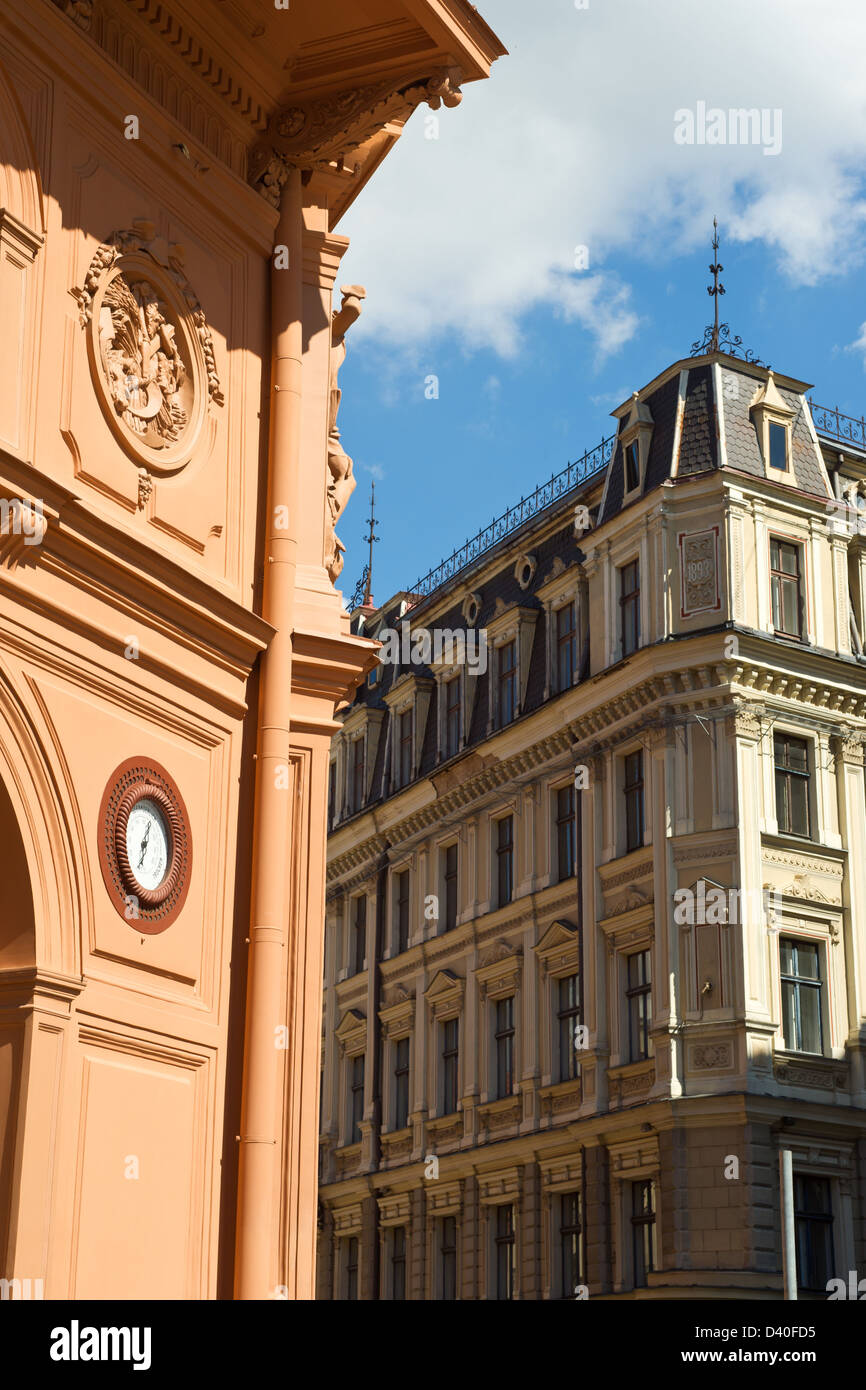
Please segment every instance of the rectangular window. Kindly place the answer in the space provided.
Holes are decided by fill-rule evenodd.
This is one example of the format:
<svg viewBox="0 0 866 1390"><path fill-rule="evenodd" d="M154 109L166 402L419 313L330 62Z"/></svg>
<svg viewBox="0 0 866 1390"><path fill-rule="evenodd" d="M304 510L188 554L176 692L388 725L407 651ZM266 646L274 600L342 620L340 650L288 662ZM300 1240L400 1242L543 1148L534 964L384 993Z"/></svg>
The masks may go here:
<svg viewBox="0 0 866 1390"><path fill-rule="evenodd" d="M496 1207L495 1238L496 1262L496 1299L501 1300L511 1300L514 1295L515 1273L515 1247L514 1210L511 1205L501 1205Z"/></svg>
<svg viewBox="0 0 866 1390"><path fill-rule="evenodd" d="M626 853L642 847L644 840L644 801L643 752L639 750L626 756L624 767L624 785L626 844Z"/></svg>
<svg viewBox="0 0 866 1390"><path fill-rule="evenodd" d="M639 486L640 478L639 451L637 442L633 442L626 448L626 492L631 492Z"/></svg>
<svg viewBox="0 0 866 1390"><path fill-rule="evenodd" d="M406 1297L406 1227L399 1226L392 1229L391 1244L391 1298L396 1301L404 1301Z"/></svg>
<svg viewBox="0 0 866 1390"><path fill-rule="evenodd" d="M580 1197L579 1193L564 1193L560 1198L560 1223L559 1232L561 1295L565 1300L576 1297L578 1287L582 1282Z"/></svg>
<svg viewBox="0 0 866 1390"><path fill-rule="evenodd" d="M566 787L558 789L556 796L557 874L560 882L573 876L575 872L575 787L571 783Z"/></svg>
<svg viewBox="0 0 866 1390"><path fill-rule="evenodd" d="M514 1018L514 997L510 996L495 1002L495 1025L494 1034L496 1065L496 1090L497 1098L503 1098L513 1094L514 1086L514 1041L515 1037Z"/></svg>
<svg viewBox="0 0 866 1390"><path fill-rule="evenodd" d="M646 1287L648 1274L656 1269L656 1236L655 1185L652 1180L642 1180L631 1184L632 1192L632 1214L634 1287Z"/></svg>
<svg viewBox="0 0 866 1390"><path fill-rule="evenodd" d="M350 1237L346 1242L345 1264L346 1286L346 1299L353 1301L358 1299L359 1242L357 1237Z"/></svg>
<svg viewBox="0 0 866 1390"><path fill-rule="evenodd" d="M516 644L514 640L498 648L498 700L499 726L503 727L514 719L516 708L516 681L517 677L516 664Z"/></svg>
<svg viewBox="0 0 866 1390"><path fill-rule="evenodd" d="M620 583L621 637L621 657L626 657L636 651L640 643L640 593L639 562L635 560L619 569Z"/></svg>
<svg viewBox="0 0 866 1390"><path fill-rule="evenodd" d="M772 614L773 627L777 633L799 639L803 635L802 612L801 555L800 546L771 537L770 550Z"/></svg>
<svg viewBox="0 0 866 1390"><path fill-rule="evenodd" d="M358 974L364 970L366 955L367 899L366 895L361 895L355 899L355 912L353 928L353 973Z"/></svg>
<svg viewBox="0 0 866 1390"><path fill-rule="evenodd" d="M809 805L809 761L807 740L784 734L774 734L774 749L776 809L779 832L807 838L811 836Z"/></svg>
<svg viewBox="0 0 866 1390"><path fill-rule="evenodd" d="M579 1006L579 976L575 973L558 981L558 1014L559 1054L559 1081L574 1080L579 1075L578 1050L577 1045L579 1038L578 1030L580 1025Z"/></svg>
<svg viewBox="0 0 866 1390"><path fill-rule="evenodd" d="M394 876L394 934L397 953L402 953L408 949L409 939L409 874L408 870L398 872Z"/></svg>
<svg viewBox="0 0 866 1390"><path fill-rule="evenodd" d="M443 1114L451 1114L457 1111L459 1080L459 1020L455 1018L442 1022L442 1040Z"/></svg>
<svg viewBox="0 0 866 1390"><path fill-rule="evenodd" d="M627 956L627 991L629 1030L629 1060L633 1062L645 1059L652 1055L652 1045L649 1033L651 1014L651 954L649 949Z"/></svg>
<svg viewBox="0 0 866 1390"><path fill-rule="evenodd" d="M399 714L397 721L396 770L395 785L399 788L407 786L411 779L412 771L412 733L413 713L410 709Z"/></svg>
<svg viewBox="0 0 866 1390"><path fill-rule="evenodd" d="M831 1179L822 1177L794 1175L794 1196L798 1287L826 1295L828 1281L835 1276Z"/></svg>
<svg viewBox="0 0 866 1390"><path fill-rule="evenodd" d="M571 687L573 683L576 657L576 639L574 602L572 602L556 611L557 673L557 690L561 692Z"/></svg>
<svg viewBox="0 0 866 1390"><path fill-rule="evenodd" d="M442 923L442 930L448 931L456 927L458 907L458 845L454 843L445 847L444 860L444 915Z"/></svg>
<svg viewBox="0 0 866 1390"><path fill-rule="evenodd" d="M783 470L787 469L787 428L779 423L769 422L769 462L771 467Z"/></svg>
<svg viewBox="0 0 866 1390"><path fill-rule="evenodd" d="M784 1045L787 1050L819 1054L824 1053L822 1017L823 1009L820 946L815 942L809 942L794 938L780 938L780 956Z"/></svg>
<svg viewBox="0 0 866 1390"><path fill-rule="evenodd" d="M360 1142L362 1137L360 1125L363 1118L364 1106L364 1089L365 1057L363 1053L351 1058L351 1109L352 1125L350 1143L354 1144Z"/></svg>
<svg viewBox="0 0 866 1390"><path fill-rule="evenodd" d="M513 889L513 816L507 816L497 821L497 908L512 901Z"/></svg>
<svg viewBox="0 0 866 1390"><path fill-rule="evenodd" d="M364 737L353 740L351 747L350 775L349 784L349 794L350 812L355 813L361 809L364 797Z"/></svg>
<svg viewBox="0 0 866 1390"><path fill-rule="evenodd" d="M456 1300L457 1292L457 1225L455 1216L449 1216L442 1219L440 1226L440 1264L441 1298L446 1301Z"/></svg>
<svg viewBox="0 0 866 1390"><path fill-rule="evenodd" d="M336 761L331 761L329 765L328 800L328 830L332 829L335 821L336 809L336 786L337 766Z"/></svg>
<svg viewBox="0 0 866 1390"><path fill-rule="evenodd" d="M459 752L461 733L461 679L459 675L454 677L445 684L445 743L444 754L445 758L451 758Z"/></svg>
<svg viewBox="0 0 866 1390"><path fill-rule="evenodd" d="M410 1045L410 1041L408 1037L399 1040L395 1045L394 1058L394 1126L396 1130L402 1130L408 1126L409 1105Z"/></svg>

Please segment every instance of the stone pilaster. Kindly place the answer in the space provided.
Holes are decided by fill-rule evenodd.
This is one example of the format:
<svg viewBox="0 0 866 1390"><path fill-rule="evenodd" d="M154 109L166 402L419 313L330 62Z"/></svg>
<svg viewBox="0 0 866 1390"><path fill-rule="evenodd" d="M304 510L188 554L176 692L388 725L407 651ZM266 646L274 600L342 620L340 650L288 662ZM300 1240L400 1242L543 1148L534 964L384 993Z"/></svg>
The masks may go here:
<svg viewBox="0 0 866 1390"><path fill-rule="evenodd" d="M359 1287L359 1297L361 1301L376 1301L380 1297L377 1278L378 1220L378 1206L375 1198L372 1194L362 1199L361 1206L361 1221Z"/></svg>
<svg viewBox="0 0 866 1390"><path fill-rule="evenodd" d="M478 1182L473 1174L462 1181L462 1217L459 1234L460 1246L460 1256L458 1268L459 1286L459 1297L463 1300L477 1300L481 1295L481 1258L479 1222Z"/></svg>
<svg viewBox="0 0 866 1390"><path fill-rule="evenodd" d="M586 1281L590 1296L608 1293L611 1289L611 1228L609 1162L607 1149L598 1144L585 1147L585 1171L584 1204Z"/></svg>
<svg viewBox="0 0 866 1390"><path fill-rule="evenodd" d="M426 1298L425 1282L426 1247L426 1191L422 1188L418 1188L409 1193L410 1207L410 1226L408 1234L408 1245L407 1298L416 1301L422 1301Z"/></svg>
<svg viewBox="0 0 866 1390"><path fill-rule="evenodd" d="M542 1233L541 1226L541 1178L537 1163L532 1162L523 1165L521 1189L522 1198L519 1213L521 1274L520 1281L521 1300L537 1300L541 1298L542 1279L541 1274Z"/></svg>

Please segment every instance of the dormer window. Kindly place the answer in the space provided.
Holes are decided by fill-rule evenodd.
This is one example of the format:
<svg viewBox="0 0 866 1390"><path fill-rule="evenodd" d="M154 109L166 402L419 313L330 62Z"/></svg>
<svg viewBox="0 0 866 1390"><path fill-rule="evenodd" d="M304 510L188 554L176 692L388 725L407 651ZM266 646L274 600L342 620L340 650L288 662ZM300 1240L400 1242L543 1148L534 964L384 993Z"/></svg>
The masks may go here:
<svg viewBox="0 0 866 1390"><path fill-rule="evenodd" d="M635 391L628 406L626 415L621 417L620 440L623 462L623 502L627 503L637 498L643 490L649 452L654 426L652 415L648 406L640 401Z"/></svg>
<svg viewBox="0 0 866 1390"><path fill-rule="evenodd" d="M516 655L516 642L513 640L500 647L497 652L498 674L498 724L502 728L514 719L516 707L516 686L517 678Z"/></svg>
<svg viewBox="0 0 866 1390"><path fill-rule="evenodd" d="M557 690L561 692L570 688L574 682L576 656L575 603L571 601L556 611Z"/></svg>
<svg viewBox="0 0 866 1390"><path fill-rule="evenodd" d="M444 755L446 759L457 755L460 747L461 729L461 710L462 700L461 677L458 673L444 684L445 708L444 739Z"/></svg>
<svg viewBox="0 0 866 1390"><path fill-rule="evenodd" d="M397 731L395 781L396 787L405 787L411 779L412 770L413 720L413 711L411 707L399 714L397 718Z"/></svg>
<svg viewBox="0 0 866 1390"><path fill-rule="evenodd" d="M794 411L786 402L775 383L773 372L769 371L767 380L760 388L750 407L767 476L771 477L786 473L790 476L792 470L791 453L791 434Z"/></svg>
<svg viewBox="0 0 866 1390"><path fill-rule="evenodd" d="M640 464L639 451L637 441L627 446L625 453L626 461L626 492L631 492L640 487Z"/></svg>

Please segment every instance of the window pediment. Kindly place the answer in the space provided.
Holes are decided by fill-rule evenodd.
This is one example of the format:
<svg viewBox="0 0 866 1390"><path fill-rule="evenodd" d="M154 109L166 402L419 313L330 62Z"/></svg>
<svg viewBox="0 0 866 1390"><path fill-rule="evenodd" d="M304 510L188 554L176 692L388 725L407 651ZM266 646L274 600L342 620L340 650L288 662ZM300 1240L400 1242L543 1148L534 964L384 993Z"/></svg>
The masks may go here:
<svg viewBox="0 0 866 1390"><path fill-rule="evenodd" d="M438 971L425 993L424 997L436 1020L455 1016L461 1010L466 982L448 969Z"/></svg>
<svg viewBox="0 0 866 1390"><path fill-rule="evenodd" d="M344 1015L335 1031L343 1056L351 1056L359 1054L365 1050L366 1042L366 1018L360 1011L353 1009L348 1009Z"/></svg>
<svg viewBox="0 0 866 1390"><path fill-rule="evenodd" d="M560 919L555 921L549 926L533 949L545 969L549 971L569 968L578 969L580 961L580 933L578 928L569 922Z"/></svg>

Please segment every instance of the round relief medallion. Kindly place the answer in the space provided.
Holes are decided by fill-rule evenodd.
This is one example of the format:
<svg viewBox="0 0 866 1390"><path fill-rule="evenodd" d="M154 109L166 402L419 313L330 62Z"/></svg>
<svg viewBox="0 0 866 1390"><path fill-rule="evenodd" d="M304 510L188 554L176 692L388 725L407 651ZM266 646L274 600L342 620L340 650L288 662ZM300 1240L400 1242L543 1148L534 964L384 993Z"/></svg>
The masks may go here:
<svg viewBox="0 0 866 1390"><path fill-rule="evenodd" d="M99 817L99 859L105 885L115 909L136 932L151 935L164 931L178 917L187 895L191 872L192 842L186 809L177 787L170 775L158 764L142 759L131 759L114 771L103 795Z"/></svg>
<svg viewBox="0 0 866 1390"><path fill-rule="evenodd" d="M208 372L201 341L174 279L145 251L137 248L118 253L114 248L94 285L87 326L89 359L97 394L109 425L127 453L151 472L172 473L188 462L201 432L208 401Z"/></svg>

